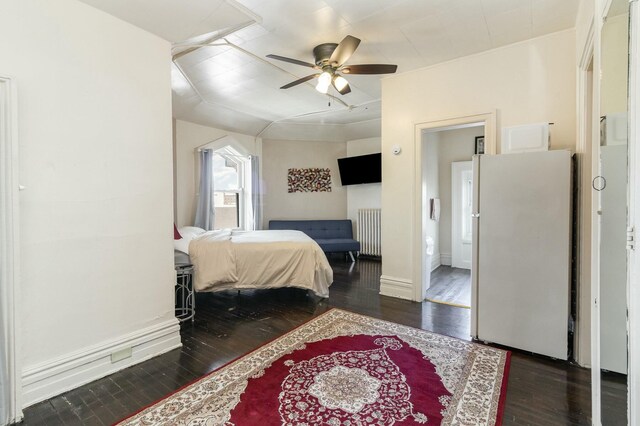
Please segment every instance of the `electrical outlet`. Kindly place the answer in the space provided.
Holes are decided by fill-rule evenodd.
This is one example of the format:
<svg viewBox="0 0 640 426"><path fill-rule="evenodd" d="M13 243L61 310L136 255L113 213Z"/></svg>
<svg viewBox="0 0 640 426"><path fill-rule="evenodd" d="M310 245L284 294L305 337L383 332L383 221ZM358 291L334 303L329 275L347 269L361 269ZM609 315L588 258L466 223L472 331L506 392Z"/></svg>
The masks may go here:
<svg viewBox="0 0 640 426"><path fill-rule="evenodd" d="M132 355L132 349L133 348L129 347L112 353L111 356L111 363L115 363L131 357Z"/></svg>

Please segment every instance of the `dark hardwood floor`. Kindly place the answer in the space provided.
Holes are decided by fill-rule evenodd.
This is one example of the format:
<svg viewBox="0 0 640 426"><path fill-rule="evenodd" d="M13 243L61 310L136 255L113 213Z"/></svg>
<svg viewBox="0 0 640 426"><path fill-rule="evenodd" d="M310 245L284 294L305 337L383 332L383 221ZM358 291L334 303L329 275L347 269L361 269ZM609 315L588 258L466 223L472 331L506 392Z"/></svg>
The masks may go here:
<svg viewBox="0 0 640 426"><path fill-rule="evenodd" d="M432 302L457 305L461 307L471 308L471 271L467 269L455 268L446 265L442 265L430 273L430 286L426 292L426 299Z"/></svg>
<svg viewBox="0 0 640 426"><path fill-rule="evenodd" d="M124 370L26 409L24 425L86 424L91 425L109 425L233 359L288 331L315 316L336 307L464 339L469 339L469 310L429 302L415 303L378 295L380 262L362 259L353 266L341 256L329 258L335 272L330 299L319 299L299 289L280 289L256 291L231 292L198 295L195 323L184 324L182 329L183 347ZM569 363L513 351L504 418L504 425L590 425L590 372Z"/></svg>
<svg viewBox="0 0 640 426"><path fill-rule="evenodd" d="M602 382L601 393L602 424L605 426L610 425L627 425L627 375L601 370L601 380Z"/></svg>

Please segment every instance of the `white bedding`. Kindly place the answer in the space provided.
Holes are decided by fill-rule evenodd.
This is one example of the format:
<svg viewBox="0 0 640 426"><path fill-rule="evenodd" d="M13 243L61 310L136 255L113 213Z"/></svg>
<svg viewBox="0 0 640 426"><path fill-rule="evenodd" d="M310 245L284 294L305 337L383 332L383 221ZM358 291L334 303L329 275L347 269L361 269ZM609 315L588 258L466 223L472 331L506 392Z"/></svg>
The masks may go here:
<svg viewBox="0 0 640 426"><path fill-rule="evenodd" d="M270 230L266 231L234 231L225 236L218 231L210 231L194 237L189 244L188 249L191 260L195 268L194 287L197 291L217 291L229 289L289 287L297 287L311 290L321 297L328 297L328 290L333 280L333 272L323 251L315 241L302 232L290 230Z"/></svg>

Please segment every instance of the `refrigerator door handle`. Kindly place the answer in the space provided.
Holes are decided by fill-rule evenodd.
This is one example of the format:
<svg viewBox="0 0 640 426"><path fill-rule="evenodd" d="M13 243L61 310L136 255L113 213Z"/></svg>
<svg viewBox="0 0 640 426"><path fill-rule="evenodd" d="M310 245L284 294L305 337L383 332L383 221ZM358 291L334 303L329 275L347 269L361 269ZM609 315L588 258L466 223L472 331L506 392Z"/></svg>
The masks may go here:
<svg viewBox="0 0 640 426"><path fill-rule="evenodd" d="M597 191L601 191L605 189L607 184L606 179L602 176L595 176L592 181L592 185L593 189Z"/></svg>

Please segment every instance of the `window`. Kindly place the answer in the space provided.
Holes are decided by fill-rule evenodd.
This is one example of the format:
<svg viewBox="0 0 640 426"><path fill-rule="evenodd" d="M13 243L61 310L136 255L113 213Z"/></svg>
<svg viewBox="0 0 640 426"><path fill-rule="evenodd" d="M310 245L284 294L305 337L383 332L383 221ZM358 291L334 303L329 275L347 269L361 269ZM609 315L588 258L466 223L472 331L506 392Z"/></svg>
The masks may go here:
<svg viewBox="0 0 640 426"><path fill-rule="evenodd" d="M249 158L240 154L231 147L228 146L214 151L212 165L213 163L215 229L229 228L244 228L246 223L245 217L248 203L247 202L248 193L246 185L251 180L248 178L249 168Z"/></svg>

